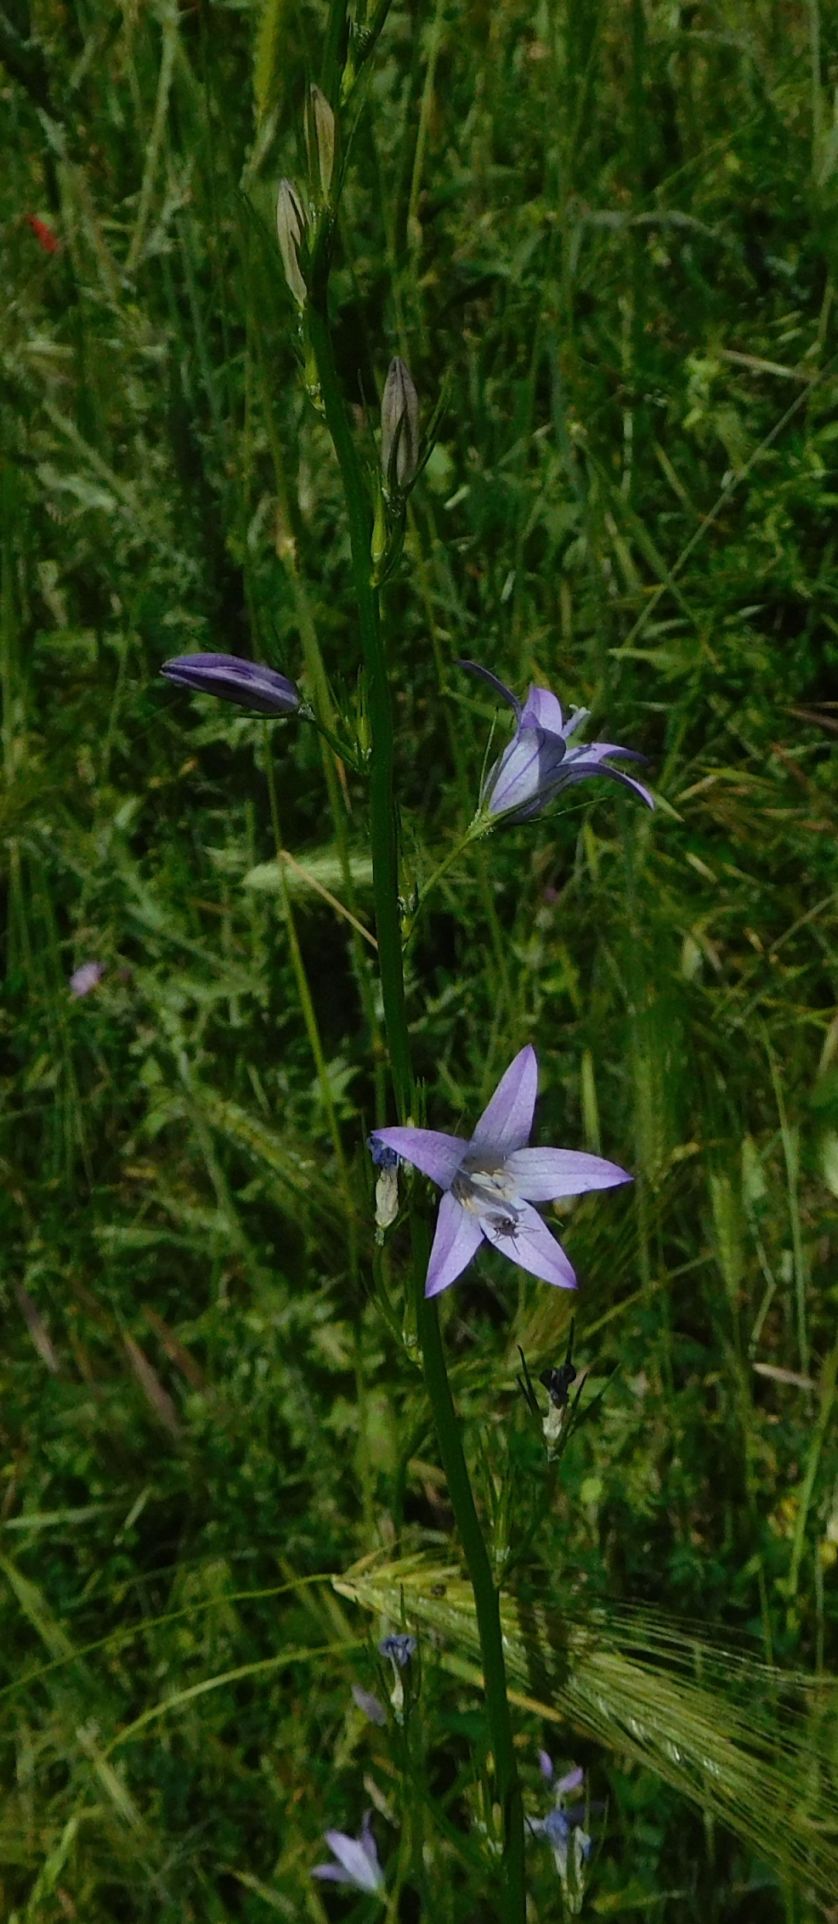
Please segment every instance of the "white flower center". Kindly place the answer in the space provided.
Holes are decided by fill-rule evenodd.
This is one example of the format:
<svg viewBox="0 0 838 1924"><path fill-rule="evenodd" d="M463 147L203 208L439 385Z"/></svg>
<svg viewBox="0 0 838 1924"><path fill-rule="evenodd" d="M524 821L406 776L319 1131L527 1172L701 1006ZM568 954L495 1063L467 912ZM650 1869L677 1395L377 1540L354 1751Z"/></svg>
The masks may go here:
<svg viewBox="0 0 838 1924"><path fill-rule="evenodd" d="M510 1214L508 1206L517 1200L516 1186L503 1163L491 1163L484 1159L466 1158L454 1180L451 1192L463 1208L480 1217L499 1213L504 1219Z"/></svg>

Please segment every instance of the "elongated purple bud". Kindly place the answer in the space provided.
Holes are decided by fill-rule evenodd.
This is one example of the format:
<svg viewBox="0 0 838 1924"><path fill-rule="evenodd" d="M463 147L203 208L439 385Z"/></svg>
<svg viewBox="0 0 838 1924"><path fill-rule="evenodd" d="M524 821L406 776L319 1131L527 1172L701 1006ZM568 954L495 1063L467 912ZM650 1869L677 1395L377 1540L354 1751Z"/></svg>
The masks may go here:
<svg viewBox="0 0 838 1924"><path fill-rule="evenodd" d="M298 689L292 680L264 665L234 655L206 652L173 658L163 664L160 671L171 682L195 692L211 694L264 715L284 715L299 710L301 698Z"/></svg>

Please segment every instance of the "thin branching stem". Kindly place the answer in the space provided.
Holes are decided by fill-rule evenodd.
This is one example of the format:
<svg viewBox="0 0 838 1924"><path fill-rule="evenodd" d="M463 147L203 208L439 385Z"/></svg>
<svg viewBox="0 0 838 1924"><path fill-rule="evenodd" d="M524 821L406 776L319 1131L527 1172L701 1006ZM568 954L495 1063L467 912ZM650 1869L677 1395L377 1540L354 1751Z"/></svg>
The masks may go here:
<svg viewBox="0 0 838 1924"><path fill-rule="evenodd" d="M353 578L365 666L371 738L370 805L373 888L384 1015L395 1100L400 1120L407 1121L412 1109L413 1081L405 998L399 890L392 706L380 620L378 593L371 580L371 517L364 477L340 390L328 321L326 286L321 286L308 312L308 336L316 365L321 402L339 464L349 525ZM503 1820L504 1844L498 1910L504 1924L524 1924L525 1907L523 1806L513 1747L498 1595L476 1507L449 1383L436 1303L424 1295L428 1252L426 1231L414 1213L411 1222L416 1325L426 1384L450 1496L472 1584L483 1662L487 1718Z"/></svg>

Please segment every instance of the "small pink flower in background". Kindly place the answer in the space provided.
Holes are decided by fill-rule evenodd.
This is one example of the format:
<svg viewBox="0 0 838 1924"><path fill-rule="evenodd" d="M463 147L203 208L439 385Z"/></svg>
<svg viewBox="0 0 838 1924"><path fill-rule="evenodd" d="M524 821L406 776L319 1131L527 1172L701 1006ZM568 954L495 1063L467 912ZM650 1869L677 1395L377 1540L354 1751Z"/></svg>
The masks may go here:
<svg viewBox="0 0 838 1924"><path fill-rule="evenodd" d="M61 244L57 236L50 226L32 213L26 213L25 220L45 253L53 254L59 250Z"/></svg>
<svg viewBox="0 0 838 1924"><path fill-rule="evenodd" d="M99 984L105 974L105 965L98 961L91 960L82 964L74 970L69 979L69 988L71 996L77 999L83 998L92 992Z"/></svg>

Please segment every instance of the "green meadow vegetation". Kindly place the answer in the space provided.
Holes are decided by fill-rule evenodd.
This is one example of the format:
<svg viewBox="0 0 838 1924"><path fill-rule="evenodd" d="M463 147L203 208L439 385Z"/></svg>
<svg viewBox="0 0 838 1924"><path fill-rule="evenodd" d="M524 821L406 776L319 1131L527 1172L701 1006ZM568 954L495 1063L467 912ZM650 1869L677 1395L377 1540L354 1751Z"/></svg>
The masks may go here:
<svg viewBox="0 0 838 1924"><path fill-rule="evenodd" d="M394 724L407 1027L417 1123L466 1136L516 1052L533 1043L541 1071L535 1140L608 1157L633 1172L633 1185L545 1210L579 1276L576 1294L541 1283L488 1244L438 1308L445 1358L502 1618L514 1752L527 1820L542 1821L553 1800L538 1754L582 1771L587 1860L525 1827L528 1924L578 1916L705 1924L806 1924L838 1915L835 1652L838 1094L836 786L838 651L835 14L814 1L394 0L340 123L327 319L342 417L368 486L378 471L380 399L392 357L406 361L437 440L408 500L403 552L380 596ZM365 671L344 488L276 241L278 179L307 188L306 101L316 81L337 104L345 10L339 0L9 0L0 17L3 127L0 520L3 873L0 1528L0 1917L12 1924L488 1923L510 1917L475 1603L422 1370L410 1237L431 1231L437 1192L400 1170L401 1216L377 1239L369 1130L399 1121L378 971L370 803L378 724ZM565 789L544 813L461 844L513 719L458 660L475 659L522 696L531 681L592 712L587 735L640 750L656 811L605 778ZM293 678L344 754L298 716L268 721L160 678L165 659L204 649L250 656ZM561 1365L572 1339L578 1421L553 1462L516 1379ZM312 1879L330 1828L357 1837L368 1809L383 1870L382 1894ZM392 1632L418 1640L404 1672L377 1651Z"/></svg>

